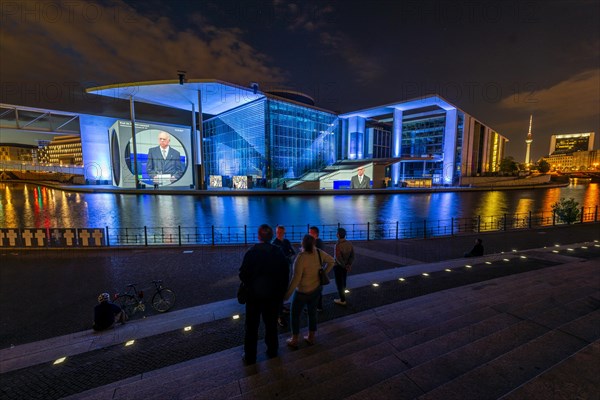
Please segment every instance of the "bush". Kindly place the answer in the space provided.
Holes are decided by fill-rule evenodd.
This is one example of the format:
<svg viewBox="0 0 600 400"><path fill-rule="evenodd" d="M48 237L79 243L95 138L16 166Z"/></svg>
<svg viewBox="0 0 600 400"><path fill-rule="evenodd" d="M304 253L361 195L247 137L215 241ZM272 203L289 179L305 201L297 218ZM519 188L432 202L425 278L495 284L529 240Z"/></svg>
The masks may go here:
<svg viewBox="0 0 600 400"><path fill-rule="evenodd" d="M578 207L579 203L572 198L568 199L562 198L560 200L552 205L552 209L556 216L565 223L570 224L578 220L580 215L580 211Z"/></svg>

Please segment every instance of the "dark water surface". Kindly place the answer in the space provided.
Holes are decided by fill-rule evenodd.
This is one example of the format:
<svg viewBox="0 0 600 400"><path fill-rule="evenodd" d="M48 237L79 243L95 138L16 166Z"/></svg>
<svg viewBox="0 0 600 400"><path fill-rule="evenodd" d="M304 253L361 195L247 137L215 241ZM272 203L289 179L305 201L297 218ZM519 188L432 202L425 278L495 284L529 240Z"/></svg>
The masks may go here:
<svg viewBox="0 0 600 400"><path fill-rule="evenodd" d="M451 192L356 195L294 196L288 192L280 196L212 196L90 193L73 193L31 184L8 184L0 184L0 227L103 227L118 228L147 226L151 227L236 226L256 226L263 223L293 225L322 224L410 221L423 219L432 220L477 216L486 216L534 212L550 212L552 204L562 198L573 198L583 207L594 207L600 203L600 189L598 184L576 185L559 188L477 192Z"/></svg>

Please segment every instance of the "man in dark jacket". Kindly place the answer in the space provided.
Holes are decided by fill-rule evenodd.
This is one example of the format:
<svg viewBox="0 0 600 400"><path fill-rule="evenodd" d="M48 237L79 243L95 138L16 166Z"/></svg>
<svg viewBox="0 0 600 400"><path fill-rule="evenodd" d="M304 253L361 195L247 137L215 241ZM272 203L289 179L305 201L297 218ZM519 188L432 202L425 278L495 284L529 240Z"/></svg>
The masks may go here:
<svg viewBox="0 0 600 400"><path fill-rule="evenodd" d="M271 358L278 356L278 335L277 324L278 310L289 283L289 264L281 249L271 243L273 236L273 229L268 225L264 224L259 227L258 234L259 243L250 248L245 255L239 271L240 280L245 283L249 290L248 299L246 303L246 311L244 353L243 359L246 364L252 364L256 363L258 332L261 315L265 326L265 343L267 347L267 356Z"/></svg>

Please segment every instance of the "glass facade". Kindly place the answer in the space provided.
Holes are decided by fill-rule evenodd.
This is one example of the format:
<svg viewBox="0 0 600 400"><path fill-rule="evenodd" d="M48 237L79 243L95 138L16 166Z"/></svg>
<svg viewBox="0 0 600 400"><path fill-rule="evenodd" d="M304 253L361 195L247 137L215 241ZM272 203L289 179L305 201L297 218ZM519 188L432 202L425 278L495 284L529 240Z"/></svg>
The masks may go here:
<svg viewBox="0 0 600 400"><path fill-rule="evenodd" d="M265 138L265 100L263 99L237 108L228 112L223 113L211 119L204 121L203 125L204 139L204 152L205 158L204 162L207 175L238 176L254 176L262 179L266 174L266 164L267 156Z"/></svg>
<svg viewBox="0 0 600 400"><path fill-rule="evenodd" d="M204 122L204 142L206 175L235 176L239 175L252 176L256 179L261 179L269 187L277 187L286 179L298 179L308 172L318 171L335 162L335 139L339 131L338 118L335 114L269 98L262 99L219 115Z"/></svg>
<svg viewBox="0 0 600 400"><path fill-rule="evenodd" d="M443 167L443 146L446 118L444 114L405 121L402 126L401 153L401 157L432 157L441 161L431 161L419 160L404 162L402 164L402 174L405 178L408 177L418 178L423 177L432 177L437 182L441 176Z"/></svg>

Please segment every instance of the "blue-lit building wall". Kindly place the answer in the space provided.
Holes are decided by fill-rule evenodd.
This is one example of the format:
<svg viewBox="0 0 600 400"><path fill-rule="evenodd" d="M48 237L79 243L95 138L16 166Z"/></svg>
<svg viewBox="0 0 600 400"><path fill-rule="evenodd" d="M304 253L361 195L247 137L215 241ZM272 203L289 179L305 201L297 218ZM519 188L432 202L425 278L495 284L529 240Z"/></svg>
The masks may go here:
<svg viewBox="0 0 600 400"><path fill-rule="evenodd" d="M308 172L319 170L336 162L336 146L335 139L339 132L339 122L335 114L268 97L264 98L221 114L205 121L203 125L206 174L228 176L243 175L265 179L268 186L277 187L286 179L300 178Z"/></svg>

